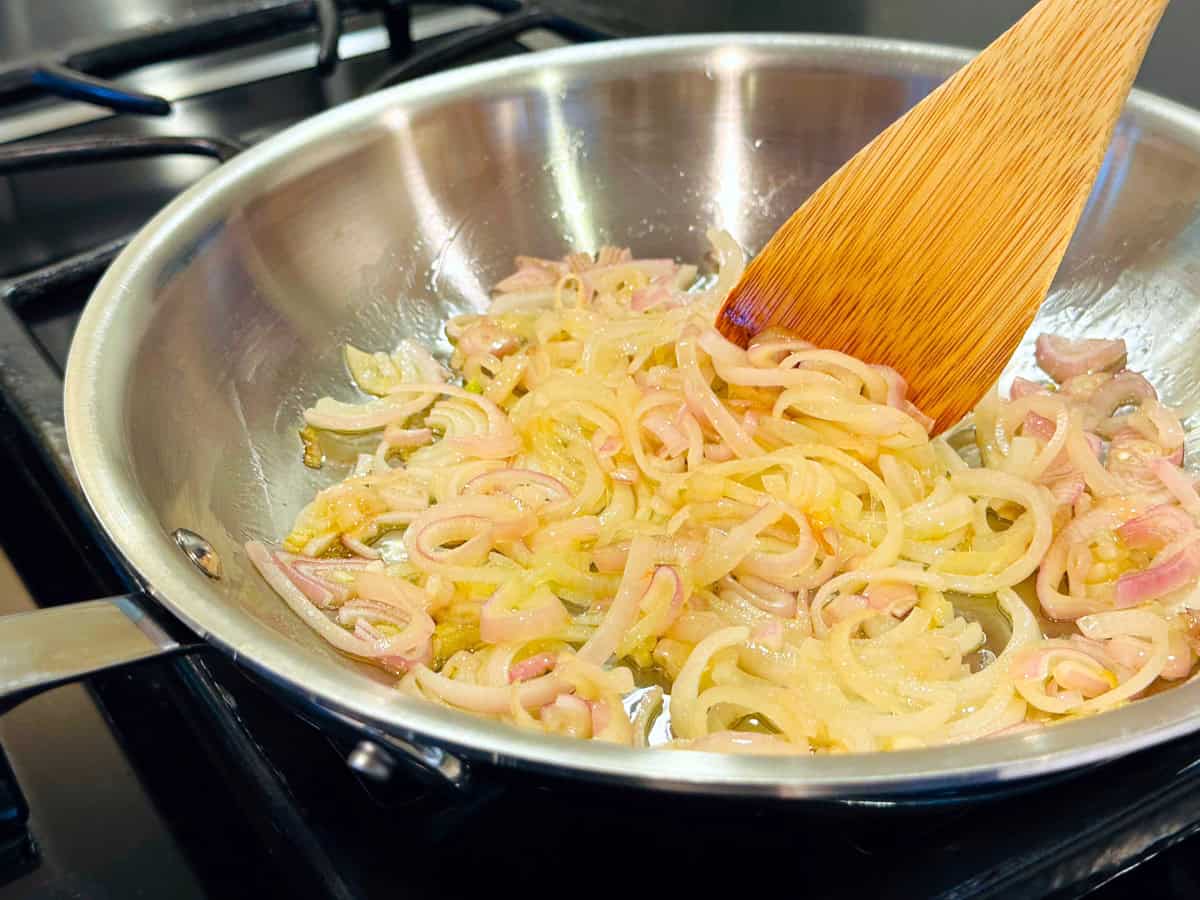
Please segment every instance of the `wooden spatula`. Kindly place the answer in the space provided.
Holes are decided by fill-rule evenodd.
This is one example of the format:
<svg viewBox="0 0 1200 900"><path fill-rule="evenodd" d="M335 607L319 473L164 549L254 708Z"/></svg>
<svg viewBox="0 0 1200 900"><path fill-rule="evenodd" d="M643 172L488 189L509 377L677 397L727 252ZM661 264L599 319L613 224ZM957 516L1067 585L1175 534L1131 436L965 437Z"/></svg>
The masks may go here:
<svg viewBox="0 0 1200 900"><path fill-rule="evenodd" d="M796 211L752 262L720 310L718 328L740 344L768 326L782 326L815 343L894 368L909 380L913 401L935 419L940 432L968 413L1002 372L1046 293L1076 225L1148 43L1169 0L1043 0L1018 23L846 163Z"/></svg>

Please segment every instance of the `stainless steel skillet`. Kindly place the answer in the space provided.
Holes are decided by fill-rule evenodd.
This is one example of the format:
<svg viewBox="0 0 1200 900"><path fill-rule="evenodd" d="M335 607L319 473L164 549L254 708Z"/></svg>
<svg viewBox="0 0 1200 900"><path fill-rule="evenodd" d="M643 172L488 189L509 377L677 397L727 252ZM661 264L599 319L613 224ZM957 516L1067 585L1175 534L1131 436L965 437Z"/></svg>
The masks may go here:
<svg viewBox="0 0 1200 900"><path fill-rule="evenodd" d="M221 167L158 215L112 266L90 300L73 345L66 381L66 421L76 471L98 520L153 600L192 630L277 686L290 700L408 743L400 745L453 778L457 756L675 791L831 799L910 797L948 790L965 795L1115 757L1200 728L1200 685L1188 685L1106 715L1037 733L955 747L878 755L781 759L644 751L539 737L399 696L376 671L339 657L306 629L251 571L239 547L250 536L277 537L311 492L334 476L299 465L298 412L319 394L345 392L340 345L389 346L404 335L437 342L446 316L484 304L487 287L520 251L548 255L607 242L631 244L648 255L700 256L706 226L720 223L753 250L833 168L967 58L959 51L910 44L827 37L723 35L645 39L586 46L457 70L352 102L280 134ZM1200 408L1200 258L1200 114L1139 94L1132 101L1042 322L1058 331L1126 336L1134 359L1189 414ZM170 648L170 639L150 624L159 606L136 599L59 608L0 622L0 685L21 692ZM171 536L181 527L204 537L223 564L220 579L202 574Z"/></svg>

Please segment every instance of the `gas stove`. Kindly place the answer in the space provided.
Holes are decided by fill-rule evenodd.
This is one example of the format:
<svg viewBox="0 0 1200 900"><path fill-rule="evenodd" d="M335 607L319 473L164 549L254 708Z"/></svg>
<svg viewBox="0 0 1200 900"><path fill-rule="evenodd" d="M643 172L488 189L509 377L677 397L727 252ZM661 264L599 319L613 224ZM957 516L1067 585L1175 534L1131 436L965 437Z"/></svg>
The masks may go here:
<svg viewBox="0 0 1200 900"><path fill-rule="evenodd" d="M949 797L914 808L866 804L823 807L621 793L481 767L463 790L448 789L373 758L354 731L310 723L222 656L209 652L106 674L37 697L0 716L0 897L290 897L455 896L505 885L573 885L607 876L610 891L711 889L717 882L778 884L780 867L817 897L1191 897L1200 892L1193 833L1200 828L1200 739L1185 739L1060 781L964 807ZM392 0L247 0L60 3L4 3L0 20L0 149L24 148L0 163L0 497L0 546L12 566L0 567L0 614L127 590L127 572L107 556L77 492L62 434L61 377L73 330L89 290L132 232L162 205L220 161L288 125L370 90L446 67L576 41L647 32L769 29L855 32L980 46L1025 10L1025 0L998 0L968 14L956 0L842 0L793 6L766 2L555 3L536 7L510 0L424 6ZM1144 69L1148 87L1200 106L1200 82L1186 76L1200 13L1194 5L1170 11Z"/></svg>

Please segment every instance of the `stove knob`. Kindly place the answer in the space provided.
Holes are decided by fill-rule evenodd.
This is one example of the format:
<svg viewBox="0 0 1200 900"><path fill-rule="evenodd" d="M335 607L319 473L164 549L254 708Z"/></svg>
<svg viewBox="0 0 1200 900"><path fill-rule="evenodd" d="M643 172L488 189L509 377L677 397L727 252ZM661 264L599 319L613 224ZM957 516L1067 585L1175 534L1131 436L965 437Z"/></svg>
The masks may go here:
<svg viewBox="0 0 1200 900"><path fill-rule="evenodd" d="M359 742L347 757L347 763L351 769L370 779L383 782L389 780L394 766L394 760L386 751L373 741L364 740Z"/></svg>

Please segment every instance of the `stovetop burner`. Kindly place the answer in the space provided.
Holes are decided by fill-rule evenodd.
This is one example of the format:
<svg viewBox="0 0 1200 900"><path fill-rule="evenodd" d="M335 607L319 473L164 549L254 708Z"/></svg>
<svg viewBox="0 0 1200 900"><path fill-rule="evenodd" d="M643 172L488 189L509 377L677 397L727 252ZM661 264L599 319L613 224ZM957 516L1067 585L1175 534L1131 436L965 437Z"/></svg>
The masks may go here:
<svg viewBox="0 0 1200 900"><path fill-rule="evenodd" d="M306 721L221 655L207 652L94 678L89 687L146 794L187 862L188 885L97 885L114 897L149 891L177 896L360 897L403 891L411 896L454 896L507 884L568 885L614 878L610 890L712 890L728 877L743 886L787 872L803 873L804 892L823 897L1079 897L1127 869L1184 841L1200 827L1200 739L1185 739L1051 784L967 807L944 801L900 809L861 804L825 808L745 801L716 802L586 786L481 767L469 789L459 794L396 770L380 781L350 728ZM76 490L62 434L61 378L70 339L89 291L132 230L207 167L278 129L364 91L478 57L525 51L515 40L539 28L567 41L602 38L594 24L505 0L424 12L397 0L234 0L176 19L0 66L0 103L21 102L10 116L0 111L0 135L20 135L60 107L28 100L37 91L100 103L100 113L75 112L75 125L13 152L0 147L0 176L8 176L0 214L14 236L0 251L0 438L4 495L10 508L38 511L22 517L0 516L0 542L39 601L76 600L122 591L129 576L104 555ZM293 48L275 46L276 62L239 56L233 69L255 76L230 83L207 72L204 90L159 91L122 75L148 63L281 36L318 33L319 52L297 68ZM17 896L39 863L37 804L31 817L6 759L0 754L0 878ZM1098 897L1194 895L1195 866L1161 860L1117 881ZM120 828L119 814L80 810L100 827ZM1187 858L1190 842L1164 859ZM428 33L435 19L446 33Z"/></svg>

